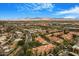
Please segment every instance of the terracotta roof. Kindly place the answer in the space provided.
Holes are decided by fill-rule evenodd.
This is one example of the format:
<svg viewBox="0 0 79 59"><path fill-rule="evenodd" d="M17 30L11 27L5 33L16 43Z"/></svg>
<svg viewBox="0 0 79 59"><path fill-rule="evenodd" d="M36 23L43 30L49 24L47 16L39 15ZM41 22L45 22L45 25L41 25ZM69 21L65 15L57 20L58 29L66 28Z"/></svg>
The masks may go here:
<svg viewBox="0 0 79 59"><path fill-rule="evenodd" d="M58 32L53 34L55 35L53 36L60 36L64 34L64 32Z"/></svg>
<svg viewBox="0 0 79 59"><path fill-rule="evenodd" d="M79 35L79 32L70 31L69 34L75 35Z"/></svg>
<svg viewBox="0 0 79 59"><path fill-rule="evenodd" d="M37 55L42 54L44 54L46 52L47 55L51 50L52 52L55 47L55 45L49 44L47 45L45 45L37 47L32 49L33 54L39 54Z"/></svg>
<svg viewBox="0 0 79 59"><path fill-rule="evenodd" d="M73 34L69 33L67 34L65 34L61 36L63 39L64 37L64 39L69 41L73 39Z"/></svg>
<svg viewBox="0 0 79 59"><path fill-rule="evenodd" d="M41 37L38 37L34 39L36 40L36 41L41 43L45 41L45 39Z"/></svg>
<svg viewBox="0 0 79 59"><path fill-rule="evenodd" d="M58 43L62 43L63 41L61 38L54 36L50 37L48 37L50 41L52 41Z"/></svg>

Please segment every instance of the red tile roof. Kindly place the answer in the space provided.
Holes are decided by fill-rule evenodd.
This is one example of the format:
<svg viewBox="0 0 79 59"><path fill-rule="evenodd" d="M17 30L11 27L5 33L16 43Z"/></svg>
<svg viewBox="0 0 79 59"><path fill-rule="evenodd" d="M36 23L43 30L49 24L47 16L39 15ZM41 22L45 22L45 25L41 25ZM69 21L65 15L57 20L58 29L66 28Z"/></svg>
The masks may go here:
<svg viewBox="0 0 79 59"><path fill-rule="evenodd" d="M38 37L34 39L36 40L36 41L41 43L45 41L45 39L41 37Z"/></svg>
<svg viewBox="0 0 79 59"><path fill-rule="evenodd" d="M53 42L60 43L64 42L63 41L61 38L54 36L50 37L48 37L49 40Z"/></svg>
<svg viewBox="0 0 79 59"><path fill-rule="evenodd" d="M66 40L71 41L73 38L73 34L71 33L67 33L69 34L65 34L60 37L64 38Z"/></svg>
<svg viewBox="0 0 79 59"><path fill-rule="evenodd" d="M47 55L51 50L52 52L55 47L55 45L49 44L47 45L45 45L37 47L32 49L33 54L35 54L35 52L38 52L36 54L40 55L38 54L44 54L46 52Z"/></svg>

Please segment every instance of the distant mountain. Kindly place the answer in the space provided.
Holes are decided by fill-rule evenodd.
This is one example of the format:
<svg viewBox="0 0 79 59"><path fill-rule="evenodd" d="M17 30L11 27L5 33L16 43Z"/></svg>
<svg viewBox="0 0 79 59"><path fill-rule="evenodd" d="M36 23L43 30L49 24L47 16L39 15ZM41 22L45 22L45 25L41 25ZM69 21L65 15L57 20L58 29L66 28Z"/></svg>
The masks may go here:
<svg viewBox="0 0 79 59"><path fill-rule="evenodd" d="M0 21L36 21L40 20L53 21L79 21L79 19L75 19L67 18L41 18L37 17L39 18L30 18L18 19L7 19L3 20L1 19Z"/></svg>

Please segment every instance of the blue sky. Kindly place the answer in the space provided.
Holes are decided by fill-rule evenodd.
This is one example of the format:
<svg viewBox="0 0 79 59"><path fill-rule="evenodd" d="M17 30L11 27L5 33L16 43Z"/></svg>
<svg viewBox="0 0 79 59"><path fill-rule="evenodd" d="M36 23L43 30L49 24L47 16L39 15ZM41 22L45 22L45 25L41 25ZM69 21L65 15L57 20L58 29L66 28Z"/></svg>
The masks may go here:
<svg viewBox="0 0 79 59"><path fill-rule="evenodd" d="M0 3L0 19L16 19L31 18L79 18L79 4L77 3Z"/></svg>

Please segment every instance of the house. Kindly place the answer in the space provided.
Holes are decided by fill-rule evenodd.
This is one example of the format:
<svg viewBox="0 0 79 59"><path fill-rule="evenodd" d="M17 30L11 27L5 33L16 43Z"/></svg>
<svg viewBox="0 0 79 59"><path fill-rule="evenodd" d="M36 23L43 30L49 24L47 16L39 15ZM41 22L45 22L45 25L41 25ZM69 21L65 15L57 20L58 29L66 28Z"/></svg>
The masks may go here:
<svg viewBox="0 0 79 59"><path fill-rule="evenodd" d="M32 51L33 55L42 55L46 54L46 55L53 52L53 51L56 46L52 44L47 44L49 45L44 45L34 48L32 48Z"/></svg>
<svg viewBox="0 0 79 59"><path fill-rule="evenodd" d="M49 36L51 35L47 36L46 37L51 41L59 44L63 43L63 40L61 38L54 36Z"/></svg>
<svg viewBox="0 0 79 59"><path fill-rule="evenodd" d="M45 39L39 36L35 38L35 42L36 41L43 44L47 44L49 42L45 41Z"/></svg>
<svg viewBox="0 0 79 59"><path fill-rule="evenodd" d="M69 34L65 34L60 37L67 41L72 41L73 37L73 34L71 33L67 33Z"/></svg>
<svg viewBox="0 0 79 59"><path fill-rule="evenodd" d="M55 36L60 36L64 34L64 32L57 32L52 34Z"/></svg>

